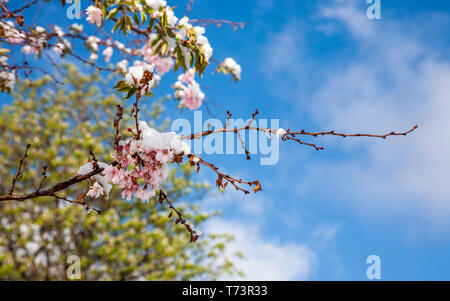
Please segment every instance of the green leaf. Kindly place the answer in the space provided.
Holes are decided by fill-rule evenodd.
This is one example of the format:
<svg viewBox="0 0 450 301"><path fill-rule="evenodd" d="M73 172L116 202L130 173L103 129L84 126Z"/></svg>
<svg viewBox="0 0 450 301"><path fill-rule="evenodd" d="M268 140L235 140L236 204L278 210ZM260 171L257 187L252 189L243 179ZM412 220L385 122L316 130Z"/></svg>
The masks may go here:
<svg viewBox="0 0 450 301"><path fill-rule="evenodd" d="M113 19L119 11L119 9L117 8L112 9L109 13L108 12L107 19Z"/></svg>
<svg viewBox="0 0 450 301"><path fill-rule="evenodd" d="M137 25L141 24L140 23L138 16L135 14L134 13L133 18L134 20Z"/></svg>
<svg viewBox="0 0 450 301"><path fill-rule="evenodd" d="M136 88L131 88L128 92L128 94L122 99L128 99L133 96L138 89Z"/></svg>
<svg viewBox="0 0 450 301"><path fill-rule="evenodd" d="M115 25L112 30L113 33L117 28L121 27L121 26L123 22L123 18L120 18Z"/></svg>

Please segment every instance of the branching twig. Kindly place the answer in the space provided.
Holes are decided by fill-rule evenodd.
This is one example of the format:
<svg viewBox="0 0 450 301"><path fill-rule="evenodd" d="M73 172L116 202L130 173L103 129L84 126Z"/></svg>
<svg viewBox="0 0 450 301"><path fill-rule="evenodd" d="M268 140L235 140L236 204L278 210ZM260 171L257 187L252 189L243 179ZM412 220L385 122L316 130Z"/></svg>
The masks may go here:
<svg viewBox="0 0 450 301"><path fill-rule="evenodd" d="M104 168L99 167L86 174L82 175L78 175L66 181L57 184L52 187L45 190L37 191L37 190L31 193L20 195L12 195L11 193L8 195L0 196L0 201L23 201L29 199L33 199L46 196L50 196L55 193L66 189L74 185L89 179L94 176L103 172ZM118 163L114 161L114 162L110 164L114 166Z"/></svg>
<svg viewBox="0 0 450 301"><path fill-rule="evenodd" d="M298 135L309 136L313 136L313 137L329 135L344 137L364 137L385 139L390 136L405 136L418 128L418 126L416 125L409 130L404 132L397 132L393 131L386 134L360 134L362 133L354 134L338 133L334 131L314 132L308 132L304 130L298 131L292 131L288 129L282 138L283 141L290 140L295 141L303 145L310 146L318 150L323 150L324 148L315 144L305 142L296 137ZM240 138L239 132L244 131L257 131L264 132L267 134L276 134L278 129L273 129L255 126L251 126L251 124L255 119L255 117L259 112L256 110L249 122L245 126L237 128L229 128L229 121L231 117L231 113L227 110L227 120L225 126L221 128L213 130L210 130L192 134L187 136L182 136L179 138L188 140L199 139L205 136L220 133L224 133L228 132L235 133ZM241 144L244 142L240 139Z"/></svg>
<svg viewBox="0 0 450 301"><path fill-rule="evenodd" d="M180 224L184 225L190 234L190 242L195 242L199 239L199 235L195 229L193 229L193 226L188 223L183 217L181 212L175 208L171 202L168 198L167 194L161 189L159 195L159 201L161 205L165 200L171 211L169 215L169 218L173 217L172 216L172 212L174 212L177 214L177 218L175 222L176 224Z"/></svg>
<svg viewBox="0 0 450 301"><path fill-rule="evenodd" d="M22 158L19 163L18 169L15 177L13 178L10 190L9 189L9 194L12 195L14 191L14 190L17 180L21 178L22 176L22 169L24 162L27 157L27 153L31 145L32 144L27 144L26 149Z"/></svg>
<svg viewBox="0 0 450 301"><path fill-rule="evenodd" d="M100 215L102 212L102 211L94 207L89 206L84 200L84 195L82 194L80 194L79 199L76 201L71 200L57 195L55 194L50 194L49 196L53 197L59 200L62 200L69 203L83 206L86 210L87 211L92 210L96 212L96 213Z"/></svg>
<svg viewBox="0 0 450 301"><path fill-rule="evenodd" d="M225 189L229 182L236 190L244 192L245 194L249 194L249 191L243 188L235 183L248 185L252 188L255 193L260 190L261 190L261 186L258 180L252 181L247 181L240 179L235 178L227 174L220 172L218 167L213 164L208 162L197 156L191 154L187 156L190 160L191 166L197 165L197 173L200 169L200 164L206 166L212 170L216 173L218 177L216 181L216 186L219 188Z"/></svg>

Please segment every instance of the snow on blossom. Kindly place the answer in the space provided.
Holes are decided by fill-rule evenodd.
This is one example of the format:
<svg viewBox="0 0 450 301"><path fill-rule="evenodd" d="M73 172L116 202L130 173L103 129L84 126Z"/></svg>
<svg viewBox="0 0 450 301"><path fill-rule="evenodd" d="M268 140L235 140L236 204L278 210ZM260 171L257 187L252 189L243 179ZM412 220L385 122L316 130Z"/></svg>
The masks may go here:
<svg viewBox="0 0 450 301"><path fill-rule="evenodd" d="M54 33L56 33L58 37L62 38L63 36L64 38L64 31L59 26L55 25L54 26Z"/></svg>
<svg viewBox="0 0 450 301"><path fill-rule="evenodd" d="M98 8L92 5L91 5L86 9L87 19L86 19L89 23L93 24L97 24L97 26L100 26L102 22L102 11Z"/></svg>
<svg viewBox="0 0 450 301"><path fill-rule="evenodd" d="M209 61L212 56L213 52L213 50L206 36L202 35L205 33L205 29L202 27L196 26L194 28L196 32L197 39L197 43L200 47L201 48L206 61Z"/></svg>
<svg viewBox="0 0 450 301"><path fill-rule="evenodd" d="M21 52L25 54L30 54L35 52L34 48L29 45L26 45L22 47Z"/></svg>
<svg viewBox="0 0 450 301"><path fill-rule="evenodd" d="M166 5L166 1L162 0L145 0L145 3L150 7L156 10L159 10L160 7L165 7Z"/></svg>
<svg viewBox="0 0 450 301"><path fill-rule="evenodd" d="M105 176L105 170L109 165L105 163L101 162L97 162L97 163L100 168L104 168L104 169L101 174L99 174L95 175L91 178L96 181L94 184L98 182L102 187L105 194L105 197L108 198L112 185L108 183L108 182ZM94 169L93 165L90 161L79 168L77 172L77 175L84 175L89 173L93 171Z"/></svg>
<svg viewBox="0 0 450 301"><path fill-rule="evenodd" d="M225 59L222 65L226 68L228 72L232 74L232 75L235 79L237 81L241 79L241 72L242 70L240 65L236 63L236 61L235 60L231 58L226 58L228 59Z"/></svg>
<svg viewBox="0 0 450 301"><path fill-rule="evenodd" d="M158 150L166 150L171 151L176 154L183 154L187 155L191 153L189 146L185 142L181 140L175 132L170 132L162 133L148 126L148 124L144 121L139 121L139 127L141 131L141 144L144 148Z"/></svg>
<svg viewBox="0 0 450 301"><path fill-rule="evenodd" d="M90 188L86 195L94 198L98 198L104 194L104 190L102 186L97 182L95 182Z"/></svg>
<svg viewBox="0 0 450 301"><path fill-rule="evenodd" d="M98 58L98 54L94 52L92 54L91 52L90 58L89 56L90 61L96 61Z"/></svg>
<svg viewBox="0 0 450 301"><path fill-rule="evenodd" d="M120 72L125 73L127 72L128 62L125 58L124 60L119 61L116 65L116 67Z"/></svg>
<svg viewBox="0 0 450 301"><path fill-rule="evenodd" d="M76 33L82 33L83 31L84 26L80 24L75 23L70 26L70 30L71 30Z"/></svg>
<svg viewBox="0 0 450 301"><path fill-rule="evenodd" d="M125 49L125 45L122 43L118 41L114 41L115 46L120 50L124 50Z"/></svg>
<svg viewBox="0 0 450 301"><path fill-rule="evenodd" d="M128 72L125 77L125 80L128 86L133 87L137 87L139 86L139 82L143 76L144 74L144 70L142 66L133 66L128 69Z"/></svg>
<svg viewBox="0 0 450 301"><path fill-rule="evenodd" d="M16 81L15 70L11 70L13 71L0 71L0 84L6 88L10 90L13 90L14 86Z"/></svg>
<svg viewBox="0 0 450 301"><path fill-rule="evenodd" d="M98 37L94 36L90 36L86 39L86 43L90 49L95 52L98 52L98 44L101 40Z"/></svg>
<svg viewBox="0 0 450 301"><path fill-rule="evenodd" d="M174 27L176 24L178 20L178 19L175 15L173 11L174 10L168 9L166 10L167 22L167 23L169 26Z"/></svg>
<svg viewBox="0 0 450 301"><path fill-rule="evenodd" d="M46 32L45 28L40 26L36 26L35 31L40 34L44 33Z"/></svg>
<svg viewBox="0 0 450 301"><path fill-rule="evenodd" d="M157 80L153 73L154 68L153 65L148 64L144 62L139 61L135 61L133 66L128 68L128 72L125 76L125 82L129 87L138 88L141 95L149 91L157 84Z"/></svg>
<svg viewBox="0 0 450 301"><path fill-rule="evenodd" d="M201 91L200 86L194 79L195 75L195 69L190 69L183 74L179 75L178 80L173 86L175 90L175 98L180 99L180 106L185 107L191 110L194 110L200 107L203 101L205 96L203 92Z"/></svg>
<svg viewBox="0 0 450 301"><path fill-rule="evenodd" d="M144 121L138 121L138 125L141 132L139 139L128 139L120 141L116 160L119 164L116 166L106 166L103 172L105 180L122 188L122 195L124 199L130 200L133 196L142 200L147 201L155 195L161 184L167 179L169 171L168 162L172 161L174 155L190 154L190 149L188 145L177 136L175 132L166 133L162 133L152 128Z"/></svg>
<svg viewBox="0 0 450 301"><path fill-rule="evenodd" d="M192 223L187 222L188 226L190 227L192 231L192 235L198 237L202 235L202 232L195 227Z"/></svg>
<svg viewBox="0 0 450 301"><path fill-rule="evenodd" d="M281 128L277 130L276 134L277 138L284 137L282 136L286 135L286 131L282 128Z"/></svg>
<svg viewBox="0 0 450 301"><path fill-rule="evenodd" d="M13 44L18 44L22 42L26 38L25 34L16 28L13 21L10 20L6 21L0 20L0 28L3 29L4 33L3 34L7 41Z"/></svg>
<svg viewBox="0 0 450 301"><path fill-rule="evenodd" d="M102 54L104 57L105 62L109 62L113 54L113 48L109 46L107 47L106 47L102 53Z"/></svg>
<svg viewBox="0 0 450 301"><path fill-rule="evenodd" d="M213 49L210 44L206 36L204 36L205 32L205 28L201 26L195 26L194 28L189 22L189 18L185 16L181 19L179 21L177 25L179 29L177 34L180 39L185 39L189 30L193 28L196 36L196 43L200 48L206 60L209 61L213 53Z"/></svg>

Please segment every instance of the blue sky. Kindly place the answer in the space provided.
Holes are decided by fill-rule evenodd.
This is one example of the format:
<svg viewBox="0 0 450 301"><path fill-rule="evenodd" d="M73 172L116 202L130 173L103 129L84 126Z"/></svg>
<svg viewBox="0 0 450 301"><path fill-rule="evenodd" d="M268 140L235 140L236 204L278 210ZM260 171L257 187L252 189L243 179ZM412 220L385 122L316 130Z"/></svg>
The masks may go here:
<svg viewBox="0 0 450 301"><path fill-rule="evenodd" d="M353 132L388 132L392 130L406 130L418 123L419 129L410 136L381 140L324 137L311 140L325 147L321 152L293 143L281 143L279 163L272 166L260 166L258 156L247 162L243 156L219 155L205 157L231 174L250 179L259 178L264 190L249 197L231 191L202 201L203 210L223 210L223 215L208 224L203 231L225 231L236 235L236 241L229 250L240 249L246 254L246 260L237 262L250 279L299 280L366 280L366 258L373 254L381 257L382 280L449 280L450 217L450 142L448 117L450 112L450 68L449 45L450 4L446 1L431 1L381 0L381 20L367 20L365 0L295 1L291 0L219 1L195 0L190 17L224 19L249 22L245 29L236 31L225 25L218 29L210 25L205 29L218 60L232 56L243 67L242 81L236 84L221 76L208 73L200 82L210 100L206 105L217 118L225 118L225 111L230 109L235 117L248 118L256 107L261 112L259 118L278 118L283 128ZM70 24L61 8L56 6L42 12L36 22L40 26L50 19L65 26ZM161 95L172 92L169 87L175 77L169 74L160 90ZM177 16L182 14L187 1L168 1L177 6ZM172 118L183 117L192 118L192 112L173 111ZM199 176L212 182L216 179L205 170ZM82 9L87 7L87 0L82 2Z"/></svg>

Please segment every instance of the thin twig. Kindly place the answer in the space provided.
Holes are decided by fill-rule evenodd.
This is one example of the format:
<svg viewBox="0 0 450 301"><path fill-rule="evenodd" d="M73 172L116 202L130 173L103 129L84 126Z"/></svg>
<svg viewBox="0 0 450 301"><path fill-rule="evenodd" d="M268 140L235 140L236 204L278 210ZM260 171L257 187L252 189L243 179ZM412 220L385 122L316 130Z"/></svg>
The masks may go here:
<svg viewBox="0 0 450 301"><path fill-rule="evenodd" d="M9 194L12 195L17 181L22 175L22 171L21 171L25 160L27 157L27 153L31 145L32 144L27 144L26 149L23 156L20 161L19 164L16 176L13 178Z"/></svg>

